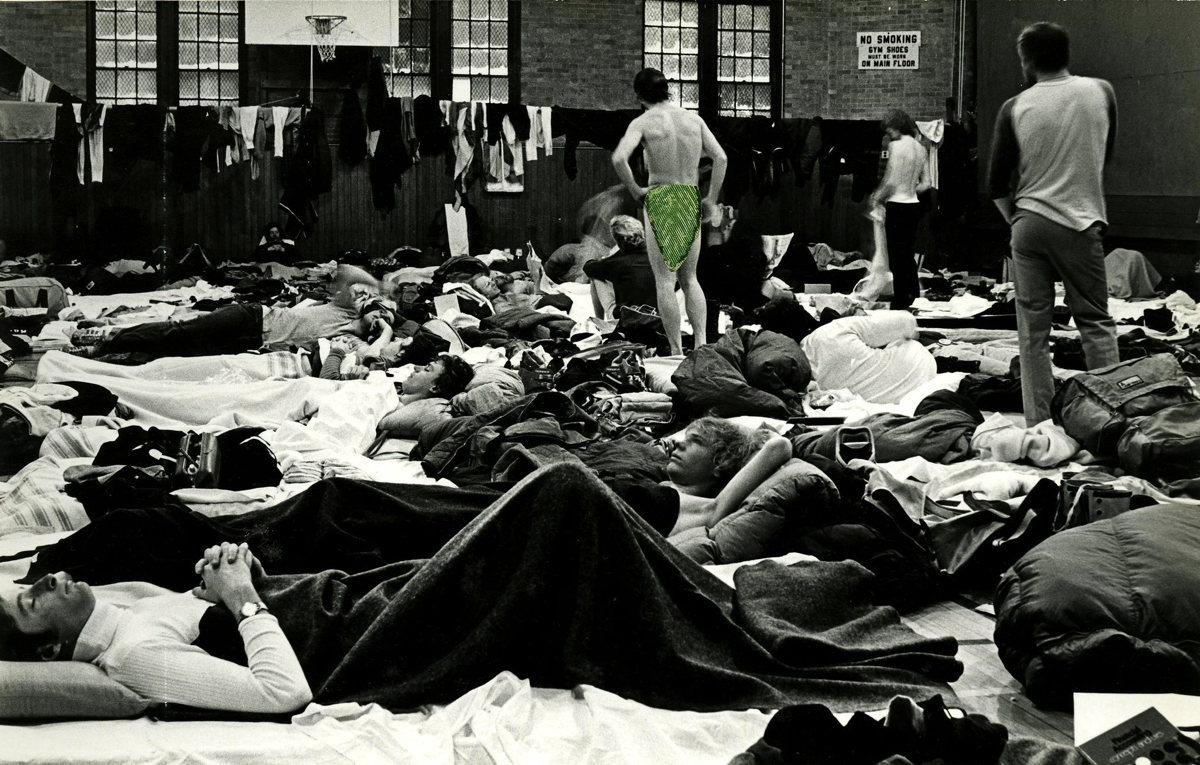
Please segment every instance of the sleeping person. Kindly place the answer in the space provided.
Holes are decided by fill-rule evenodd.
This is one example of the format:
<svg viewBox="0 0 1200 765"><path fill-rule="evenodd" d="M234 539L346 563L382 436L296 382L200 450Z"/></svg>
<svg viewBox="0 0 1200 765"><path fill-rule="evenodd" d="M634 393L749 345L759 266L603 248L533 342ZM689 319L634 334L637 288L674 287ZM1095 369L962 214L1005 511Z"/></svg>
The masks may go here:
<svg viewBox="0 0 1200 765"><path fill-rule="evenodd" d="M209 518L179 507L113 511L55 544L40 549L22 588L0 591L0 659L88 661L147 700L214 710L289 713L306 703L373 702L393 710L450 701L507 670L541 688L571 688L586 683L657 708L699 710L773 708L819 697L839 711L883 706L897 693L927 698L961 673L952 639L926 639L905 629L890 609L865 622L871 607L858 589L864 578L852 564L757 565L740 573L737 608L730 588L682 556L591 471L580 464L558 463L541 468L500 496L489 487L392 486L339 479L324 481L279 505L233 517ZM80 580L97 585L144 581L143 598L122 609ZM833 624L882 624L868 631L841 630L836 646L822 637ZM808 594L831 587L840 595L815 602Z"/></svg>
<svg viewBox="0 0 1200 765"><path fill-rule="evenodd" d="M384 311L395 311L379 298L379 286L376 279L360 269L340 265L331 286L332 299L326 304L290 308L265 306L260 304L234 304L186 320L152 322L115 329L108 327L91 327L73 332L71 339L75 347L69 351L75 355L94 357L116 353L142 352L156 357L234 354L265 348L284 349L349 332L366 337Z"/></svg>
<svg viewBox="0 0 1200 765"><path fill-rule="evenodd" d="M699 527L710 528L736 510L750 494L792 457L792 447L789 439L767 430L749 430L727 420L715 417L706 417L695 421L684 430L682 437L666 441L669 454L666 485L676 489L680 495L679 516L669 535Z"/></svg>

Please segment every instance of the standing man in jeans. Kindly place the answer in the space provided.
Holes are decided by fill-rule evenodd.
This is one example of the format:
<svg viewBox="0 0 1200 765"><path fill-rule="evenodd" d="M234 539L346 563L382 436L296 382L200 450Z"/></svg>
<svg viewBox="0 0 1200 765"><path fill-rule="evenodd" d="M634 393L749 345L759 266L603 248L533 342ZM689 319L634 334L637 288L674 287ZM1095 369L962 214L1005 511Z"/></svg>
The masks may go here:
<svg viewBox="0 0 1200 765"><path fill-rule="evenodd" d="M1016 296L1024 414L1029 427L1051 418L1050 405L1054 390L1049 344L1056 279L1063 280L1068 304L1080 334L1089 371L1119 362L1115 323L1107 309L1108 291L1102 237L1107 224L1102 171L1114 148L1117 118L1114 88L1105 80L1074 76L1069 73L1069 35L1057 24L1040 22L1023 29L1018 39L1018 51L1029 88L1003 104L996 122L989 174L990 195L1011 227L1012 270Z"/></svg>

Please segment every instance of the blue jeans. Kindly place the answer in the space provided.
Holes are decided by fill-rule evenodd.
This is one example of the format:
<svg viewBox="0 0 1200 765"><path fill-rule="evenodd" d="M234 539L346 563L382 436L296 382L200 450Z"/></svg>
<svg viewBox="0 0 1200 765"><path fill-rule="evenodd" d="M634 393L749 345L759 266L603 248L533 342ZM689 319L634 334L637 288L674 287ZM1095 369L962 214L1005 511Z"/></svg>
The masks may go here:
<svg viewBox="0 0 1200 765"><path fill-rule="evenodd" d="M1049 341L1055 295L1055 280L1063 280L1069 308L1079 331L1088 369L1093 371L1119 362L1115 323L1108 311L1108 289L1103 248L1101 244L1103 224L1098 222L1083 231L1075 231L1029 211L1018 211L1012 230L1013 280L1016 294L1023 405L1027 426L1031 427L1050 418L1054 386Z"/></svg>

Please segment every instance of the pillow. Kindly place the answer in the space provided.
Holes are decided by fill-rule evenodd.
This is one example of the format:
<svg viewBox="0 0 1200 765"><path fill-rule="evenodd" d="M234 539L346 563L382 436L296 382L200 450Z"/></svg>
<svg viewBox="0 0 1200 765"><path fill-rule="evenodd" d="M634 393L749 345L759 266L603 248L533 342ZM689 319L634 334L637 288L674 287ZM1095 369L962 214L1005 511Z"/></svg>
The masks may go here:
<svg viewBox="0 0 1200 765"><path fill-rule="evenodd" d="M467 391L489 384L495 384L508 393L519 397L525 395L526 391L519 373L515 370L493 365L482 365L474 368L474 376L466 387Z"/></svg>
<svg viewBox="0 0 1200 765"><path fill-rule="evenodd" d="M453 414L459 416L472 416L482 414L495 408L514 396L506 389L496 383L489 383L479 386L471 386L465 391L454 396L451 400L451 409Z"/></svg>
<svg viewBox="0 0 1200 765"><path fill-rule="evenodd" d="M52 662L20 662L0 661L0 719L63 718L125 718L138 716L150 706L149 702L110 678L95 665L74 661Z"/></svg>
<svg viewBox="0 0 1200 765"><path fill-rule="evenodd" d="M418 438L425 428L452 418L449 401L442 398L427 398L403 404L382 418L378 426L378 430L393 433L403 438Z"/></svg>
<svg viewBox="0 0 1200 765"><path fill-rule="evenodd" d="M701 535L680 534L670 539L683 553L698 563L730 563L773 556L789 551L788 530L828 524L839 505L840 496L831 479L815 465L793 457L749 495L738 509ZM805 520L816 514L820 520Z"/></svg>

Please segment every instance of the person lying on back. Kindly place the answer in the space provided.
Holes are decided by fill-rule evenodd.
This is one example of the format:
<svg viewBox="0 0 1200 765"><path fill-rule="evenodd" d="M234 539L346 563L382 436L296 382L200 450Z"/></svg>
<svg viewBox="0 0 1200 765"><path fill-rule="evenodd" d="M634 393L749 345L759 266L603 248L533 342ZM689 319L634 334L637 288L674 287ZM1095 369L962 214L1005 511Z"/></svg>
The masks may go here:
<svg viewBox="0 0 1200 765"><path fill-rule="evenodd" d="M384 310L395 310L378 300L379 284L375 278L358 268L343 265L338 267L331 286L332 299L326 304L290 308L264 306L256 303L230 305L189 319L152 322L115 329L111 327L92 327L75 331L71 339L76 348L69 351L75 355L91 357L115 353L141 352L157 357L232 354L267 348L282 349L348 333L366 337Z"/></svg>

